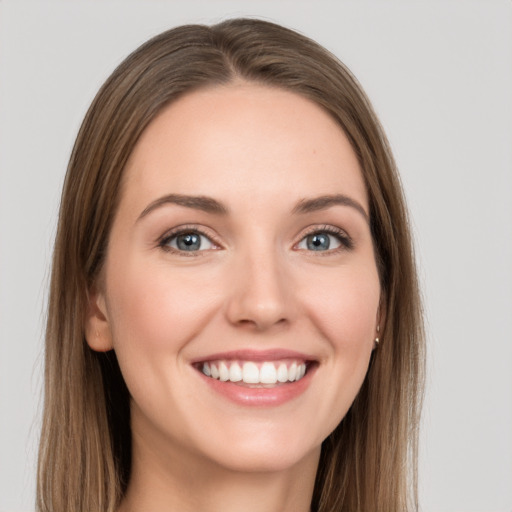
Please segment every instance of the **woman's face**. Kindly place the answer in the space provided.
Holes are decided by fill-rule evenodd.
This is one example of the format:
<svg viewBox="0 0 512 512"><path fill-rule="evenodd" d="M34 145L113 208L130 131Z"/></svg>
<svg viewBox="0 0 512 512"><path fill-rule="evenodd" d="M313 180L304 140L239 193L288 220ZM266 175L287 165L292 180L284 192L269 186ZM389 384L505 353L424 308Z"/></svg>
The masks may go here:
<svg viewBox="0 0 512 512"><path fill-rule="evenodd" d="M344 133L327 113L306 98L279 89L241 83L191 93L166 108L148 127L137 144L126 167L120 202L112 227L102 279L94 298L88 328L90 346L98 350L114 348L130 394L133 439L155 457L182 456L236 470L280 470L319 453L320 445L345 415L364 380L376 334L380 289L368 219L368 198L358 161Z"/></svg>

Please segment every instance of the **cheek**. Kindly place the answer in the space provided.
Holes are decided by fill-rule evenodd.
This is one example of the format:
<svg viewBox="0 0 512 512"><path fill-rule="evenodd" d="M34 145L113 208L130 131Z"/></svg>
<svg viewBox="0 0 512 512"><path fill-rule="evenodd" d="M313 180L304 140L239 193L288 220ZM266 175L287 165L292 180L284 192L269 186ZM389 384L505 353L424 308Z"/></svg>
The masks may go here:
<svg viewBox="0 0 512 512"><path fill-rule="evenodd" d="M185 372L188 365L183 365L183 350L210 319L215 303L214 290L205 288L202 284L206 282L199 273L177 271L163 262L146 262L142 265L126 263L110 271L107 286L110 291L107 298L109 317L115 351L125 381L134 402L144 412L143 416L148 417L163 415L157 423L166 424L170 421L162 410L162 403L179 409L168 393L170 374L175 384L187 381ZM182 399L186 400L188 390L178 386ZM175 428L182 428L179 421Z"/></svg>
<svg viewBox="0 0 512 512"><path fill-rule="evenodd" d="M309 298L308 307L311 317L315 320L317 327L336 350L350 351L372 346L375 335L377 313L380 297L380 286L376 268L367 266L360 268L350 268L342 269L335 275L317 276L314 288L308 294Z"/></svg>
<svg viewBox="0 0 512 512"><path fill-rule="evenodd" d="M300 272L309 279L299 279L297 290L301 298L305 318L310 319L311 335L317 337L323 358L316 378L318 387L315 408L317 417L323 419L321 431L317 441L322 442L336 427L347 413L359 391L366 376L376 334L376 318L380 297L380 284L375 264L368 264L340 266L336 268L317 269L313 277L313 272ZM306 332L307 324L301 331Z"/></svg>
<svg viewBox="0 0 512 512"><path fill-rule="evenodd" d="M171 347L173 355L178 355L180 350L199 330L208 317L213 301L214 291L202 286L203 280L194 272L179 272L162 262L154 262L144 265L129 265L111 272L108 285L111 292L108 297L108 302L113 338L116 349L123 350L128 347L146 357L159 356L160 352L168 354Z"/></svg>

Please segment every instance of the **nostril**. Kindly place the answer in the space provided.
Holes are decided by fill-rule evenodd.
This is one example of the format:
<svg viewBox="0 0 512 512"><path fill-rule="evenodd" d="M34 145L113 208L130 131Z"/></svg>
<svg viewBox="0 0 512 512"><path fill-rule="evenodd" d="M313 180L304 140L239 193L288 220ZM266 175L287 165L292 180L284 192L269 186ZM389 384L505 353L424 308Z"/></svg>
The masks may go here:
<svg viewBox="0 0 512 512"><path fill-rule="evenodd" d="M276 320L272 318L267 317L267 318L260 317L257 319L241 319L236 322L238 326L244 327L248 329L259 331L263 331L273 327L286 325L289 321L285 318L280 318Z"/></svg>

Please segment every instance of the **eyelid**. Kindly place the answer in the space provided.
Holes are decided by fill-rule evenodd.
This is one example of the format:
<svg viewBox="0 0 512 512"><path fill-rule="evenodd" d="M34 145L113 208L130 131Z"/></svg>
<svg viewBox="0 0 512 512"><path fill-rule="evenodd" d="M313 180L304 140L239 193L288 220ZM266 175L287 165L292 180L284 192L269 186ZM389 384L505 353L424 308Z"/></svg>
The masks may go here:
<svg viewBox="0 0 512 512"><path fill-rule="evenodd" d="M190 224L186 224L177 226L167 231L157 239L156 243L158 247L168 252L173 252L181 255L192 256L200 255L197 253L203 253L208 251L222 249L223 247L218 238L212 231L201 226ZM186 233L196 233L209 239L210 241L215 247L210 249L186 252L188 251L182 251L171 247L167 245L170 239Z"/></svg>
<svg viewBox="0 0 512 512"><path fill-rule="evenodd" d="M330 254L345 250L349 250L353 248L354 242L348 233L343 229L333 225L325 224L323 225L315 225L307 227L304 231L301 232L299 240L294 245L295 250L298 245L305 238L310 235L320 233L326 233L337 237L341 244L341 246L337 248L324 251L319 251L315 254L320 255ZM301 248L296 250L302 250Z"/></svg>

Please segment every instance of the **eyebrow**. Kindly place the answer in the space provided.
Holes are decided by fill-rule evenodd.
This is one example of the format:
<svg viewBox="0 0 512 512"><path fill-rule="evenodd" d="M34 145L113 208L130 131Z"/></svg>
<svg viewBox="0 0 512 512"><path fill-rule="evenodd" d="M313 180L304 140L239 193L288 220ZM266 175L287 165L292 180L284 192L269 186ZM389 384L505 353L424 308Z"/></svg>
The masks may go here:
<svg viewBox="0 0 512 512"><path fill-rule="evenodd" d="M337 205L352 207L360 213L364 217L367 222L369 222L369 217L366 211L359 202L348 196L341 194L336 194L332 195L326 195L308 199L303 199L299 201L292 211L295 214L304 214L324 210Z"/></svg>
<svg viewBox="0 0 512 512"><path fill-rule="evenodd" d="M170 194L161 197L150 203L142 212L138 217L137 222L157 208L167 204L173 204L214 214L221 215L225 215L230 212L222 203L210 197L204 196L195 196L176 194ZM339 205L352 207L362 215L367 222L369 221L368 214L360 203L348 196L341 194L321 196L309 199L305 198L298 201L298 202L292 210L292 214L303 214L320 211Z"/></svg>
<svg viewBox="0 0 512 512"><path fill-rule="evenodd" d="M159 198L152 202L142 211L137 220L138 221L156 209L167 204L173 204L214 214L224 215L228 213L228 209L219 202L212 198L204 196L194 196L174 194L170 194Z"/></svg>

